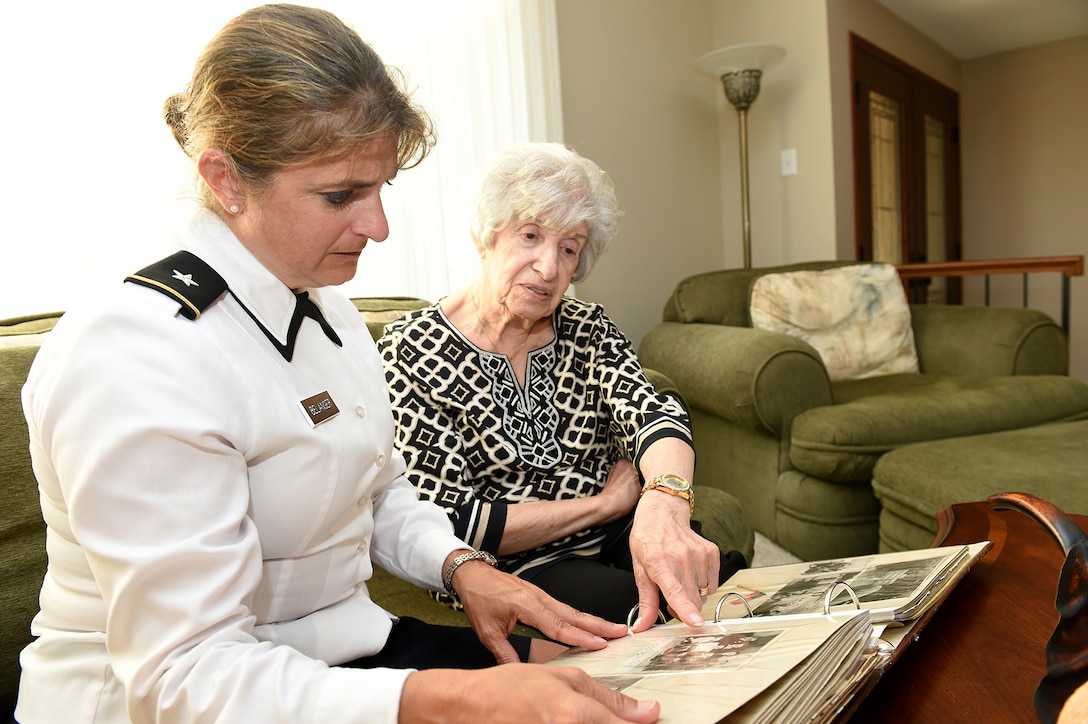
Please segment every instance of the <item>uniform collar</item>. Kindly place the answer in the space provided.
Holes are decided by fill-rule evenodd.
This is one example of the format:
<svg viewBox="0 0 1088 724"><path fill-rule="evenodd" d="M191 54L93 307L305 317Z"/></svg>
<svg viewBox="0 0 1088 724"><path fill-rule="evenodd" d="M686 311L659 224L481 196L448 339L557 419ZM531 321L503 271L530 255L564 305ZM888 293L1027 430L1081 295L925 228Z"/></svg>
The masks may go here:
<svg viewBox="0 0 1088 724"><path fill-rule="evenodd" d="M225 279L231 292L270 334L283 344L287 341L289 327L296 304L295 293L266 268L238 239L222 219L206 209L198 209L191 218L182 246L208 263ZM322 307L319 293L312 289L305 289L317 305Z"/></svg>

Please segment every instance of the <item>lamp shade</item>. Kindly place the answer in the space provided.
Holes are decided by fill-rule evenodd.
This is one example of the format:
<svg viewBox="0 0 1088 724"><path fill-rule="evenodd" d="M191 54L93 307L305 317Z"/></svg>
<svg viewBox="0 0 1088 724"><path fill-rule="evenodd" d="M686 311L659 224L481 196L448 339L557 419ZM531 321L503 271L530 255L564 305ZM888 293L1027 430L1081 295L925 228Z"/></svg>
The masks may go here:
<svg viewBox="0 0 1088 724"><path fill-rule="evenodd" d="M747 43L716 49L697 59L695 66L697 70L719 78L726 73L747 70L765 70L782 61L786 55L786 49L776 45L757 43Z"/></svg>

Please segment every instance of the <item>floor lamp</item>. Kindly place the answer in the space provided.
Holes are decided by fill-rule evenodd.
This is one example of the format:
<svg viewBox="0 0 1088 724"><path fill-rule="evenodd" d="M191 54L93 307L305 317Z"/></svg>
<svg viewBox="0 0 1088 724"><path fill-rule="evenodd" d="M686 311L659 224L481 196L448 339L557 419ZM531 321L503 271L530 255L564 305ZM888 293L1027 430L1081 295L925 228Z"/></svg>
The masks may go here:
<svg viewBox="0 0 1088 724"><path fill-rule="evenodd" d="M751 235L748 168L747 111L759 94L762 72L784 59L786 52L781 46L751 43L720 48L704 55L696 61L696 69L720 79L724 87L725 95L738 112L740 137L742 216L744 268L751 268Z"/></svg>

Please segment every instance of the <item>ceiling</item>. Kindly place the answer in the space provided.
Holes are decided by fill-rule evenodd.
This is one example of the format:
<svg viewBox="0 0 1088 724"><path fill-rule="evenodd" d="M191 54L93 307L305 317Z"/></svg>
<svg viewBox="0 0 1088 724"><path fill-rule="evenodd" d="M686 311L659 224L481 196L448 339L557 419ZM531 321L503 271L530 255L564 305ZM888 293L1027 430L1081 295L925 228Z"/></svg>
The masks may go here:
<svg viewBox="0 0 1088 724"><path fill-rule="evenodd" d="M931 39L961 61L1025 47L1088 34L1088 0L875 0L880 4Z"/></svg>

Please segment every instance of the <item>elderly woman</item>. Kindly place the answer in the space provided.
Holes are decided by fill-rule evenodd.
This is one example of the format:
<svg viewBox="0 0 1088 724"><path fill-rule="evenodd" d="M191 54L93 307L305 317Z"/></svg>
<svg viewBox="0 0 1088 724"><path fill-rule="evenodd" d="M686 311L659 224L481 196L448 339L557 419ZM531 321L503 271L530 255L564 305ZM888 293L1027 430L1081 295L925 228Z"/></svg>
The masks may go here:
<svg viewBox="0 0 1088 724"><path fill-rule="evenodd" d="M387 327L379 344L392 397L399 446L408 460L409 476L423 497L443 507L466 543L497 556L500 568L530 580L561 601L613 621L625 621L635 604L640 607L636 631L652 625L664 600L675 615L696 626L708 591L745 563L740 553L725 555L692 528L694 455L686 413L673 399L658 395L644 375L631 345L598 305L563 296L569 285L584 278L617 230L619 213L610 179L597 165L560 144L524 144L506 150L484 180L471 233L482 262L481 274L467 287Z"/></svg>

